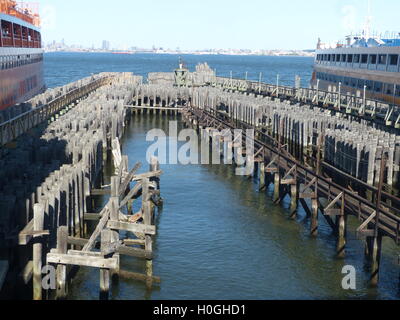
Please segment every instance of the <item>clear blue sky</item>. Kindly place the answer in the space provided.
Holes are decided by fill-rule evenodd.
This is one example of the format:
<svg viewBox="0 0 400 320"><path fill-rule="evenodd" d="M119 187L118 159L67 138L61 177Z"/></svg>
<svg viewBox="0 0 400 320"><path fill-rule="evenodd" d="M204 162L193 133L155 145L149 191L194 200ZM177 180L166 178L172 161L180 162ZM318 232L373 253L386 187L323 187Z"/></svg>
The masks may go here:
<svg viewBox="0 0 400 320"><path fill-rule="evenodd" d="M260 49L314 49L319 36L325 42L333 42L342 38L353 30L361 30L367 13L367 0L153 0L35 0L40 3L43 22L43 36L46 43L53 40L59 41L64 38L67 44L76 44L100 47L102 40L109 40L113 46L135 46L149 48L153 46L175 49L235 48ZM372 0L373 29L380 32L391 31L400 31L399 24L400 0Z"/></svg>

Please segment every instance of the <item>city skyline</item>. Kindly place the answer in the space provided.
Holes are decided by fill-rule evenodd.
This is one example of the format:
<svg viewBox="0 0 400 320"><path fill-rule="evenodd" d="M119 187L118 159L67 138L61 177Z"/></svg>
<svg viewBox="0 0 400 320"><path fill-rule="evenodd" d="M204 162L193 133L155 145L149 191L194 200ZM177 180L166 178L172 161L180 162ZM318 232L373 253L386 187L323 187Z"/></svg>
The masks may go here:
<svg viewBox="0 0 400 320"><path fill-rule="evenodd" d="M48 0L39 0L41 10L43 37L45 43L64 38L66 42L86 47L101 47L104 40L110 41L110 46L116 48L129 48L133 47L146 48L159 47L185 50L228 49L270 50L274 49L287 50L304 50L315 49L319 37L326 42L333 42L343 39L348 34L362 30L368 12L366 0L335 0L328 2L310 0L305 3L291 0L283 0L278 3L272 1L254 0L245 4L224 0L216 1L206 0L201 3L178 0L167 1L155 0L145 2L120 0L114 1L112 6L105 0L79 2L75 0L67 2L56 2ZM378 6L376 1L372 3L373 29L383 33L395 30L396 13L400 6L399 2L392 0L384 1L392 10L387 12L386 7ZM70 23L73 15L75 23Z"/></svg>

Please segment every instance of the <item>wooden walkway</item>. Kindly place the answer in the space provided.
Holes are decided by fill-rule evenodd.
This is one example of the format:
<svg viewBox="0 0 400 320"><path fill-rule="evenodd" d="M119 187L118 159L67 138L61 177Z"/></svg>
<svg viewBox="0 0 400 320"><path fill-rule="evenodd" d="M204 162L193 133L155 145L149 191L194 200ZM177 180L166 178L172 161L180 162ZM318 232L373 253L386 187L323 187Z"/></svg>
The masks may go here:
<svg viewBox="0 0 400 320"><path fill-rule="evenodd" d="M291 217L295 218L299 203L303 206L311 220L310 233L315 237L318 233L318 217L321 213L337 236L337 254L340 258L345 256L346 238L346 224L348 215L353 215L359 219L360 225L357 231L359 238L366 240L367 253L372 265L371 276L371 284L378 284L380 256L383 236L389 237L400 245L400 218L399 213L400 199L383 192L381 183L379 188L364 185L373 195L374 202L367 200L357 192L334 182L331 178L321 174L319 170L305 165L289 154L278 141L264 133L257 132L254 142L260 179L261 189L267 188L269 184L274 183L274 202L279 204L287 194L291 197ZM192 106L185 111L184 116L189 122L199 128L236 129L248 129L253 127L240 122L232 122L226 114L207 109ZM245 149L247 135L243 135L241 143ZM347 178L354 182L361 183L349 175Z"/></svg>

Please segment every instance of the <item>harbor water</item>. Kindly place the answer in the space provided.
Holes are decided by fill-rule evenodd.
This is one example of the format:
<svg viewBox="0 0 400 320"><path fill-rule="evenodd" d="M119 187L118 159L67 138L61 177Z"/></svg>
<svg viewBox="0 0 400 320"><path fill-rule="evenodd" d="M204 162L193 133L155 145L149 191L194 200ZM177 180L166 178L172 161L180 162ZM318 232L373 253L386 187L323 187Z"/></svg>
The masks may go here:
<svg viewBox="0 0 400 320"><path fill-rule="evenodd" d="M378 288L368 288L369 273L363 258L364 244L355 238L355 230L359 225L356 219L350 219L349 236L345 259L337 259L335 255L336 239L330 228L321 216L318 238L312 238L309 234L309 222L304 211L300 209L296 222L289 219L288 200L281 205L273 205L271 198L272 190L259 191L257 179L235 175L234 166L218 165L162 165L161 190L164 206L157 219L157 235L154 245L154 274L162 279L161 284L149 291L144 283L121 279L110 294L112 299L400 299L398 257L399 249L392 241L385 239L381 270L381 280ZM145 76L149 72L174 70L179 57L171 55L123 55L101 54L52 53L45 55L45 75L47 86L53 87L77 80L90 74L105 71L126 71ZM182 56L189 68L193 69L198 62L206 62L222 76L229 76L231 70L234 77L244 77L247 70L249 79L258 80L261 71L264 81L275 83L278 72L282 84L293 85L296 74L302 78L302 85L306 87L311 74L313 59L297 57L204 56ZM152 128L161 128L168 134L168 125L174 118L142 115L133 118L122 142L123 153L129 156L130 168L138 161L143 163L141 171L147 171L146 152L152 141L146 141L146 135ZM99 271L82 267L72 285L70 299L98 299ZM354 266L357 272L357 289L345 291L342 286L342 268L347 265ZM142 260L122 257L122 269L144 273L145 264Z"/></svg>

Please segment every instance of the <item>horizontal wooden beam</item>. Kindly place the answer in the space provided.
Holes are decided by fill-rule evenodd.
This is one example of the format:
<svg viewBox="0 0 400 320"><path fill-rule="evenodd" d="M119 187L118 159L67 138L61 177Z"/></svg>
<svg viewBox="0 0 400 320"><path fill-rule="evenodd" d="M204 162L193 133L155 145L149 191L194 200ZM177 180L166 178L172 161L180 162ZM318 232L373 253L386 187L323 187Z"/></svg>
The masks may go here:
<svg viewBox="0 0 400 320"><path fill-rule="evenodd" d="M141 224L125 222L115 221L109 220L106 226L110 229L122 230L127 231L141 233L149 235L155 235L156 233L156 227L154 226Z"/></svg>
<svg viewBox="0 0 400 320"><path fill-rule="evenodd" d="M33 219L32 219L19 234L19 245L26 245L30 242L33 237L32 233L33 231Z"/></svg>
<svg viewBox="0 0 400 320"><path fill-rule="evenodd" d="M100 214L96 213L85 213L84 216L84 220L89 221L97 221L101 219L101 218Z"/></svg>
<svg viewBox="0 0 400 320"><path fill-rule="evenodd" d="M342 210L340 209L324 209L324 215L329 216L342 216L343 214Z"/></svg>
<svg viewBox="0 0 400 320"><path fill-rule="evenodd" d="M91 192L91 196L96 196L107 195L111 194L111 190L109 189L92 189Z"/></svg>
<svg viewBox="0 0 400 320"><path fill-rule="evenodd" d="M74 255L65 254L47 253L47 261L48 263L68 265L73 265L90 267L106 269L117 269L118 266L118 262L117 258L110 258L106 259L99 257L92 256Z"/></svg>
<svg viewBox="0 0 400 320"><path fill-rule="evenodd" d="M117 248L117 252L120 254L128 256L140 258L151 259L153 258L153 256L152 252L144 250L145 249L136 248L125 246L120 246Z"/></svg>
<svg viewBox="0 0 400 320"><path fill-rule="evenodd" d="M147 275L121 270L119 272L119 276L123 278L128 279L136 280L145 282L150 278L153 282L157 283L161 283L161 278L156 276L148 277Z"/></svg>

